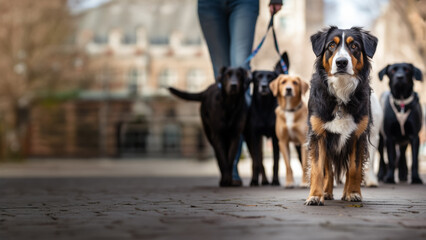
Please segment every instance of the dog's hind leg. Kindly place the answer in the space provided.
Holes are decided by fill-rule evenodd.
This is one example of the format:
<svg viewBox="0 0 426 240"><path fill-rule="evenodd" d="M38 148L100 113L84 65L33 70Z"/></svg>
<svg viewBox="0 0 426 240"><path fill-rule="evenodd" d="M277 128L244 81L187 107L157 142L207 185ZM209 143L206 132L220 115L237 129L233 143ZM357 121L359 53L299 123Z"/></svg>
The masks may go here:
<svg viewBox="0 0 426 240"><path fill-rule="evenodd" d="M408 144L403 144L405 145L399 145L400 152L398 160L398 174L399 182L406 182L407 180L408 171L407 164L406 155L406 151Z"/></svg>
<svg viewBox="0 0 426 240"><path fill-rule="evenodd" d="M384 179L385 184L386 183L395 184L394 174L395 168L395 162L397 154L396 153L396 148L395 143L392 139L388 138L386 140L386 144L388 159L388 166L387 173Z"/></svg>
<svg viewBox="0 0 426 240"><path fill-rule="evenodd" d="M298 155L298 158L301 164L303 164L302 152L301 145L295 145L296 150Z"/></svg>
<svg viewBox="0 0 426 240"><path fill-rule="evenodd" d="M422 184L423 182L419 175L418 170L419 161L418 163L419 144L419 137L417 136L412 139L411 138L412 162L412 168L411 172L412 184Z"/></svg>
<svg viewBox="0 0 426 240"><path fill-rule="evenodd" d="M306 145L302 145L301 148L301 156L302 162L301 160L302 170L302 178L300 186L303 187L307 187L309 186L308 177L308 152L307 147ZM331 179L331 183L333 183L333 179ZM331 178L333 178L332 176ZM332 175L332 172L331 173ZM333 187L333 184L332 185Z"/></svg>
<svg viewBox="0 0 426 240"><path fill-rule="evenodd" d="M326 160L324 166L325 164L325 168L324 187L324 199L327 200L331 200L335 199L333 197L333 169L331 165L331 162Z"/></svg>
<svg viewBox="0 0 426 240"><path fill-rule="evenodd" d="M380 158L379 159L379 170L377 176L379 181L383 182L386 174L387 166L384 159L384 146L385 142L384 138L381 133L380 135L378 149Z"/></svg>
<svg viewBox="0 0 426 240"><path fill-rule="evenodd" d="M279 170L279 161L280 157L279 152L279 146L277 137L275 135L272 137L273 151L273 176L272 185L274 186L278 186L280 185L278 172Z"/></svg>
<svg viewBox="0 0 426 240"><path fill-rule="evenodd" d="M379 142L379 136L376 134L370 134L370 138L371 144L369 142L368 147L369 157L368 166L368 170L365 177L365 185L368 187L376 187L378 186L378 182L376 174L374 172L374 165L376 154L376 150L377 152L376 146L378 146Z"/></svg>
<svg viewBox="0 0 426 240"><path fill-rule="evenodd" d="M294 187L294 179L292 169L290 163L290 154L289 147L288 143L281 141L279 141L279 146L285 162L286 168L286 180L285 187L289 188Z"/></svg>

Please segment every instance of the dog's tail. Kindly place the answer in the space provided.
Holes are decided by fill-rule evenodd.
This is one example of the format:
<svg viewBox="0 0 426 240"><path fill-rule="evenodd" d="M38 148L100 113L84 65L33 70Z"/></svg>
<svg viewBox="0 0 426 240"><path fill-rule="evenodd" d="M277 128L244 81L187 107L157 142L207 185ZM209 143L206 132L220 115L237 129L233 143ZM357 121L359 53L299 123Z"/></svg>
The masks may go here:
<svg viewBox="0 0 426 240"><path fill-rule="evenodd" d="M200 101L202 100L203 94L205 92L195 93L190 93L181 91L172 87L169 87L169 91L173 94L183 99L191 101Z"/></svg>

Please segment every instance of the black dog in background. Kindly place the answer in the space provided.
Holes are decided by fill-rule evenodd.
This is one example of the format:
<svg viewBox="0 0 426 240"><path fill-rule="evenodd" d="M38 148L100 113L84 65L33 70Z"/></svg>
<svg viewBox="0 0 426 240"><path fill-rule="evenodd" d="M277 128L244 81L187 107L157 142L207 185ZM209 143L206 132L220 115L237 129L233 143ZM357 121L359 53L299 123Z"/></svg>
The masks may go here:
<svg viewBox="0 0 426 240"><path fill-rule="evenodd" d="M385 145L387 149L389 165L387 171L383 156L383 144L379 145L380 156L380 166L378 176L379 180L383 180L386 183L395 183L394 172L397 160L396 145L399 145L400 152L398 165L399 171L399 181L407 181L407 172L408 172L405 154L406 148L410 143L412 151L412 164L411 179L413 184L422 184L422 180L419 176L418 169L419 135L422 125L422 112L417 93L413 91L413 78L422 82L422 74L420 70L411 64L405 63L399 63L397 64L389 65L379 72L379 77L381 81L386 74L389 78L390 93L386 92L382 95L381 100L383 106L384 112L383 130Z"/></svg>
<svg viewBox="0 0 426 240"><path fill-rule="evenodd" d="M259 185L259 174L262 178L262 185L268 185L269 183L266 177L263 162L263 144L262 137L264 136L272 139L273 149L273 157L274 161L272 185L280 185L278 176L279 156L279 151L278 140L275 131L275 123L276 119L275 110L277 106L277 101L270 90L269 85L278 75L284 73L278 60L274 71L254 71L252 74L253 89L252 100L249 110L244 136L247 146L252 158L252 179L250 185L255 186ZM286 51L281 56L289 69L289 61ZM298 150L300 152L300 146Z"/></svg>
<svg viewBox="0 0 426 240"><path fill-rule="evenodd" d="M220 186L225 186L240 185L242 184L233 184L232 177L232 170L233 164L238 148L241 136L244 130L248 108L244 95L249 86L250 81L249 72L243 68L237 68L223 67L220 72L217 83L211 85L205 91L198 93L187 93L171 87L169 89L171 93L186 100L201 102L200 113L205 133L214 150L218 163L221 174Z"/></svg>

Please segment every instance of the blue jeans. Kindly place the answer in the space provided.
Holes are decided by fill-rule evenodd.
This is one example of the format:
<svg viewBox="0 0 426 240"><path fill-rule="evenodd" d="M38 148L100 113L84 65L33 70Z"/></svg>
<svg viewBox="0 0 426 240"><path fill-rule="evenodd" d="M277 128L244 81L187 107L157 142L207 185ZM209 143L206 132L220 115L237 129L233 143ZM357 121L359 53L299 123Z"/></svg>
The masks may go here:
<svg viewBox="0 0 426 240"><path fill-rule="evenodd" d="M214 71L215 79L218 77L220 68L224 66L236 67L241 66L247 69L251 69L249 63L244 62L250 54L252 50L256 22L259 11L259 0L198 0L198 14L201 28L207 44ZM242 136L238 151L233 164L233 180L241 180L238 173L237 165L241 154L242 142ZM246 93L246 101L250 106L251 99L248 89Z"/></svg>
<svg viewBox="0 0 426 240"><path fill-rule="evenodd" d="M244 62L251 52L253 43L256 22L259 11L259 0L198 0L198 14L201 27L204 36L208 47L216 80L219 73L220 67L227 66L235 67L242 66L249 69L249 64L244 64Z"/></svg>

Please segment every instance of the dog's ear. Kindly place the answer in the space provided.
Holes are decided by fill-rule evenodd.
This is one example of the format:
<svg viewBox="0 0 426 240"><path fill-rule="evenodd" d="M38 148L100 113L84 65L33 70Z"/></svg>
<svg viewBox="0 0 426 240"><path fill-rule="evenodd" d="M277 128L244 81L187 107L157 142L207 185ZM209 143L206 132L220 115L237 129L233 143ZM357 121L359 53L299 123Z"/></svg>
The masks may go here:
<svg viewBox="0 0 426 240"><path fill-rule="evenodd" d="M248 88L252 80L252 75L250 70L240 67L239 70L243 76L243 84L245 91Z"/></svg>
<svg viewBox="0 0 426 240"><path fill-rule="evenodd" d="M279 77L276 78L272 81L269 83L269 88L271 89L273 96L277 96L278 92L278 87Z"/></svg>
<svg viewBox="0 0 426 240"><path fill-rule="evenodd" d="M284 72L281 66L280 59L279 59L275 65L274 71L278 74L284 74ZM281 60L282 58L287 67L287 69L288 71L290 66L288 57L287 52L284 52L281 56Z"/></svg>
<svg viewBox="0 0 426 240"><path fill-rule="evenodd" d="M321 56L324 50L326 42L327 37L329 32L337 28L336 26L331 26L328 28L318 32L310 37L310 38L312 45L313 50L316 56L317 57Z"/></svg>
<svg viewBox="0 0 426 240"><path fill-rule="evenodd" d="M383 78L385 74L387 74L388 67L391 65L388 65L380 71L378 75L380 80L380 82Z"/></svg>
<svg viewBox="0 0 426 240"><path fill-rule="evenodd" d="M378 42L378 38L372 35L367 31L366 31L361 28L357 27L353 27L352 29L356 29L360 31L361 32L362 40L365 52L366 53L368 57L372 58L374 56L377 46Z"/></svg>
<svg viewBox="0 0 426 240"><path fill-rule="evenodd" d="M299 77L297 77L301 85L301 92L302 94L300 95L305 95L306 93L309 89L309 84L303 80Z"/></svg>
<svg viewBox="0 0 426 240"><path fill-rule="evenodd" d="M217 82L221 82L223 81L223 77L225 72L228 68L229 67L224 66L220 68L219 73L219 74L216 80Z"/></svg>
<svg viewBox="0 0 426 240"><path fill-rule="evenodd" d="M421 70L416 67L412 64L410 64L410 65L412 69L413 75L416 80L422 81L422 74Z"/></svg>

